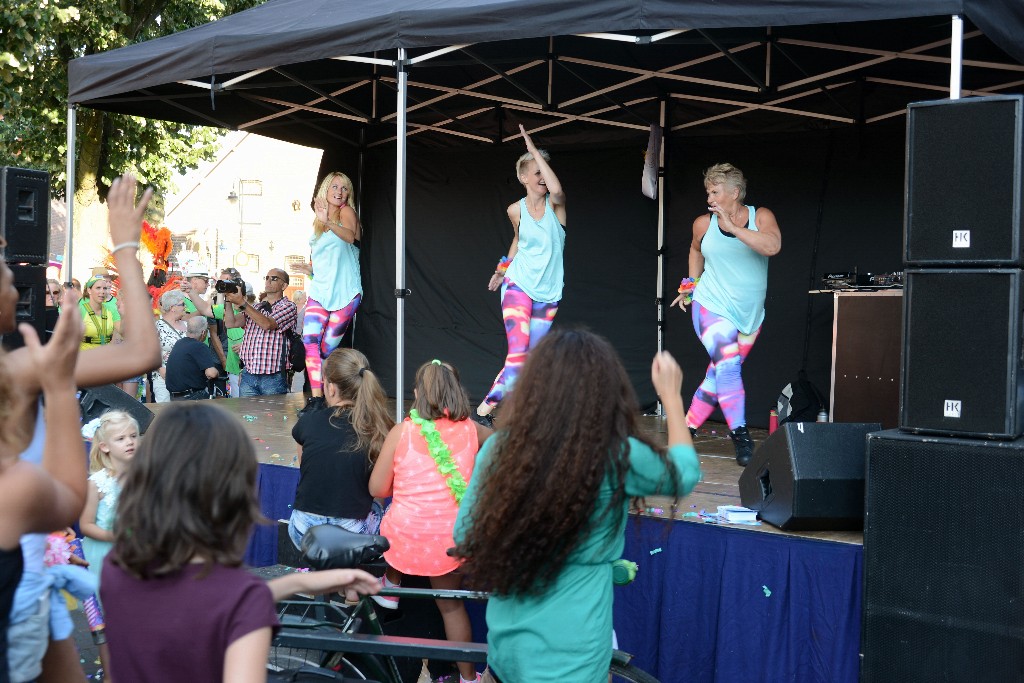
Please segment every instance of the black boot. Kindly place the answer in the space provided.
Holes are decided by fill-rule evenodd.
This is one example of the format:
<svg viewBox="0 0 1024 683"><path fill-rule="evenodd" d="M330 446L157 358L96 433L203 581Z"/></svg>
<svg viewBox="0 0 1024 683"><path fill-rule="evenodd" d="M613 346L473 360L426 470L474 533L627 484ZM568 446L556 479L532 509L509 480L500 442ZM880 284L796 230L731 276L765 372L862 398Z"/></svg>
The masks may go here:
<svg viewBox="0 0 1024 683"><path fill-rule="evenodd" d="M689 426L689 430L691 434L691 439L697 438L696 437L697 433L697 429Z"/></svg>
<svg viewBox="0 0 1024 683"><path fill-rule="evenodd" d="M754 444L746 426L740 426L731 432L730 436L734 443L736 454L736 460L739 465L745 467L749 462L753 454Z"/></svg>

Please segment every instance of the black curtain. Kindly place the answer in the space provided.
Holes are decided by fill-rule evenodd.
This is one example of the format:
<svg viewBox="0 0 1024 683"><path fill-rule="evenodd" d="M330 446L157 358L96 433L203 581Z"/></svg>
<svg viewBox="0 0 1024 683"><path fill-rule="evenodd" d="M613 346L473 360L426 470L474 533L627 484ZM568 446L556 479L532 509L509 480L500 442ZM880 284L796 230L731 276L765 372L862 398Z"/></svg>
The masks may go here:
<svg viewBox="0 0 1024 683"><path fill-rule="evenodd" d="M808 305L808 283L831 271L891 272L901 269L905 129L900 123L867 129L780 135L669 139L666 179L666 304L686 271L692 220L706 208L701 171L715 162L731 161L748 175L748 203L773 209L783 232L783 251L770 261L766 324L744 368L749 425L762 427L782 386L794 379L803 364L804 335L811 334L806 368L812 381L826 394L829 382L832 298L815 294ZM504 209L523 195L513 169L521 145L436 150L411 144L408 156L406 283L413 292L406 306L405 396L409 398L417 365L438 356L457 365L474 402L480 400L503 363L505 344L498 294L486 291L486 282L513 235ZM552 148L552 164L567 192L566 287L555 325L581 324L609 338L618 350L645 408L657 401L649 377L649 362L656 348L657 204L640 194L645 137L632 146ZM393 146L366 152L362 213L364 228L362 263L365 292L354 344L366 353L387 387L393 390L395 357L394 241L395 163ZM692 330L689 315L675 309L665 311L665 347L677 357L685 370L684 392L687 402L704 375L708 358ZM821 229L815 272L810 272L815 231ZM355 169L355 157L348 151L344 157Z"/></svg>

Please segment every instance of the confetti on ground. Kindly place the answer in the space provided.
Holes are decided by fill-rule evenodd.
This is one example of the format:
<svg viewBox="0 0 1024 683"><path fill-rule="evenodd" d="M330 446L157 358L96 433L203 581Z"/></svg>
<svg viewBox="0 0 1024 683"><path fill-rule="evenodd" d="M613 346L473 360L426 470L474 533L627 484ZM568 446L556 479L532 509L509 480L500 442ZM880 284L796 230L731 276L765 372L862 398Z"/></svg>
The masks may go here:
<svg viewBox="0 0 1024 683"><path fill-rule="evenodd" d="M765 585L761 586L765 596L766 597L770 597L772 593L770 589Z"/></svg>
<svg viewBox="0 0 1024 683"><path fill-rule="evenodd" d="M695 512L690 511L683 514L683 518L699 518L699 515Z"/></svg>
<svg viewBox="0 0 1024 683"><path fill-rule="evenodd" d="M255 416L246 414L242 416L243 419L248 422L253 422L259 419Z"/></svg>
<svg viewBox="0 0 1024 683"><path fill-rule="evenodd" d="M654 555L662 552L662 548L659 547L650 551L649 555Z"/></svg>

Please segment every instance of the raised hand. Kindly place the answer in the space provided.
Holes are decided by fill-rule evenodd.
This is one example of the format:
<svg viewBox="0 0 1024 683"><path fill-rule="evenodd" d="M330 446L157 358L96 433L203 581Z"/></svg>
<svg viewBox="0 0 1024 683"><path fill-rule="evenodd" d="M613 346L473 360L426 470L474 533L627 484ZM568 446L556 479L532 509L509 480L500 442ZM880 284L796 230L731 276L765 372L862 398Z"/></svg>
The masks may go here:
<svg viewBox="0 0 1024 683"><path fill-rule="evenodd" d="M19 362L24 362L29 372L36 377L44 391L51 391L75 388L74 372L83 332L83 326L77 291L69 287L64 293L61 304L63 309L49 341L45 346L41 343L35 330L30 324L22 323L18 328L24 339L24 352Z"/></svg>
<svg viewBox="0 0 1024 683"><path fill-rule="evenodd" d="M326 199L322 198L316 198L314 201L314 209L317 219L324 223L328 222L328 205Z"/></svg>
<svg viewBox="0 0 1024 683"><path fill-rule="evenodd" d="M679 365L670 353L666 351L656 353L652 362L651 375L653 384L659 397L664 401L671 397L679 398L683 377L683 373Z"/></svg>
<svg viewBox="0 0 1024 683"><path fill-rule="evenodd" d="M141 234L143 216L153 193L152 188L147 188L136 205L135 200L137 188L136 178L130 173L126 173L113 181L108 193L107 200L109 230L111 239L114 246L129 242L138 242Z"/></svg>
<svg viewBox="0 0 1024 683"><path fill-rule="evenodd" d="M537 155L537 149L530 136L525 129L524 124L519 124L519 128L522 136L526 145L527 151L533 154Z"/></svg>

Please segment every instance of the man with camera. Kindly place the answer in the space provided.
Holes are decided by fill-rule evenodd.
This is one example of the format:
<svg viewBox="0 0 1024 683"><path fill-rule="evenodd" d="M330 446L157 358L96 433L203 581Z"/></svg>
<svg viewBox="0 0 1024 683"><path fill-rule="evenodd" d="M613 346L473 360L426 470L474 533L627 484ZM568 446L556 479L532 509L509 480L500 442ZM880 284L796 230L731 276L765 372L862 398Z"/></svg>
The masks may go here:
<svg viewBox="0 0 1024 683"><path fill-rule="evenodd" d="M240 380L240 397L287 393L286 371L285 362L287 337L286 333L294 328L297 318L297 307L283 295L289 281L289 275L282 269L271 269L265 277L265 298L256 306L249 304L245 297L244 284L241 288L235 283L228 291L224 291L225 299L234 306L224 306L224 322L228 328L244 327L245 332L239 354L243 364ZM241 313L236 313L235 306L241 308Z"/></svg>

